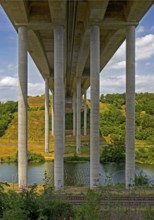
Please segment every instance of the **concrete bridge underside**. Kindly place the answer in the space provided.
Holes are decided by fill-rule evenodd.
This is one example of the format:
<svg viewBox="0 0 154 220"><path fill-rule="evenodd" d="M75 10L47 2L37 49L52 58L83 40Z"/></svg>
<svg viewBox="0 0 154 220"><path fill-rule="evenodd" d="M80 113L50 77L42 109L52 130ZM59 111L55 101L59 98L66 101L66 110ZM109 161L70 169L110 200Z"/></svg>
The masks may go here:
<svg viewBox="0 0 154 220"><path fill-rule="evenodd" d="M153 4L154 0L69 0L19 0L0 0L2 6L11 21L19 36L19 57L18 61L19 71L19 122L18 126L19 132L18 138L19 166L18 172L19 180L19 186L23 185L27 185L27 52L29 52L45 81L46 100L45 105L45 123L46 121L45 132L46 142L44 151L48 152L49 144L49 95L48 93L51 89L54 99L53 112L54 118L53 131L55 139L55 147L54 182L56 190L63 189L64 183L63 161L65 137L65 103L68 100L72 103L74 123L73 130L73 134L76 135L76 151L80 154L81 118L80 114L81 108L81 95L86 95L86 90L91 86L90 146L90 184L91 188L99 187L99 74L125 39L126 39L126 188L133 187L134 183L135 163L135 155L134 151L135 145L135 109L134 105L135 83L135 28L141 19ZM86 135L86 104L85 107L85 128L84 132Z"/></svg>

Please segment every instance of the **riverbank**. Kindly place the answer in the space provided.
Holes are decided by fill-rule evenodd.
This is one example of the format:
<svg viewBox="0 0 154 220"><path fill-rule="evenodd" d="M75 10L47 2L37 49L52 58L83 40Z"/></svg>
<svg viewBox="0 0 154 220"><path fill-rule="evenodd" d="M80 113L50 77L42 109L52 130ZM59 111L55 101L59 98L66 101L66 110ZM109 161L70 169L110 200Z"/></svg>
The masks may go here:
<svg viewBox="0 0 154 220"><path fill-rule="evenodd" d="M64 158L65 162L69 162L72 163L88 161L90 160L90 152L89 145L87 144L83 144L81 147L81 153L78 157L76 154L76 152L75 145L71 144L68 144L65 148ZM136 160L136 164L147 164L154 165L154 145L144 145L143 147L139 145L137 145L136 149L135 147ZM17 153L17 142L13 142L15 143L1 143L0 146L0 163L4 163L4 162L8 163L15 162L15 159L14 159ZM54 159L54 148L52 144L51 148L50 146L49 153L45 153L43 143L37 144L33 143L29 143L29 149L28 147L29 152L39 154L43 156L46 162L47 161L53 161Z"/></svg>
<svg viewBox="0 0 154 220"><path fill-rule="evenodd" d="M154 196L154 186L143 186L137 187L137 186L132 190L127 190L126 191L124 183L120 185L112 185L102 186L100 187L95 191L99 192L109 194L112 196L128 196L132 195L141 196ZM87 193L90 189L88 186L65 186L63 191L59 191L58 194L59 195L86 195ZM13 190L17 192L20 192L24 190L19 188L17 183L0 183L0 184L4 189L5 192L8 192L9 190ZM55 194L56 196L57 192L53 190L55 189L49 185L48 186L43 184L41 185L35 185L35 190L37 193L41 194L43 193L45 188L51 187L52 189L53 194ZM27 190L30 190L34 185L28 185L29 186L25 189Z"/></svg>

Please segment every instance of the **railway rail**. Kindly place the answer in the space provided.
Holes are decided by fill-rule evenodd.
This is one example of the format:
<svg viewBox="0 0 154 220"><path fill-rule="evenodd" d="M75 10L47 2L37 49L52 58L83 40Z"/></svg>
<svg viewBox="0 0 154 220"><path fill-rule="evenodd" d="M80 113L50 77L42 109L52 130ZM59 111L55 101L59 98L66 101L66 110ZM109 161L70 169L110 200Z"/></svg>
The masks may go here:
<svg viewBox="0 0 154 220"><path fill-rule="evenodd" d="M147 206L149 206L154 207L154 196L136 196L133 195L129 196L112 196L100 199L100 205L103 207L113 206L113 207L117 206L126 207L137 207L141 208ZM85 196L81 196L77 195L78 196L70 195L72 196L68 195L70 196L66 196L60 197L63 199L69 201L72 205L76 206L80 206L80 205L88 203Z"/></svg>

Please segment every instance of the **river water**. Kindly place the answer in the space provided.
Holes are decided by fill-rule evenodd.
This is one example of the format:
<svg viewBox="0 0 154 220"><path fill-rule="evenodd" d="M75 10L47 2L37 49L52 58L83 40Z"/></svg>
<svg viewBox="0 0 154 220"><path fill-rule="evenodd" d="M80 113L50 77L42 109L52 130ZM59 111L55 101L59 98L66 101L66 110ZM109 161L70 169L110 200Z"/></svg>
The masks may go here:
<svg viewBox="0 0 154 220"><path fill-rule="evenodd" d="M73 186L88 185L89 185L90 181L90 164L89 162L86 162L82 163L65 163L64 170L65 185ZM113 184L120 183L124 183L125 175L125 166L123 163L119 164L113 163L109 163L104 165L100 164L99 170L100 176L100 181L101 185L112 183ZM53 175L54 163L52 162L44 162L46 163L38 164L29 164L28 167L28 183L31 184L42 184L44 183L43 178L44 180L44 173L47 172L47 175L50 180L50 181L53 186ZM17 164L9 164L3 163L5 164L0 164L0 182L4 182L15 183L17 182ZM142 170L142 174L147 176L149 180L149 184L154 184L154 165L137 165L136 168L136 174L139 174Z"/></svg>

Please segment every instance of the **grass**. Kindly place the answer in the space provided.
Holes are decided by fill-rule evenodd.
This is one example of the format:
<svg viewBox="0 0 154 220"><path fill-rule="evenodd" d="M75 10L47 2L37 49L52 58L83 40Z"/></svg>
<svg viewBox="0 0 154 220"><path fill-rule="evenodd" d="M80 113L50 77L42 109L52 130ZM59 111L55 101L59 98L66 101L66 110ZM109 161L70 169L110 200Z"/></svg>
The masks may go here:
<svg viewBox="0 0 154 220"><path fill-rule="evenodd" d="M154 156L154 146L152 145L147 146L149 145L142 147L136 147L135 151L136 155L136 162L142 164L154 164L154 158L153 160Z"/></svg>

